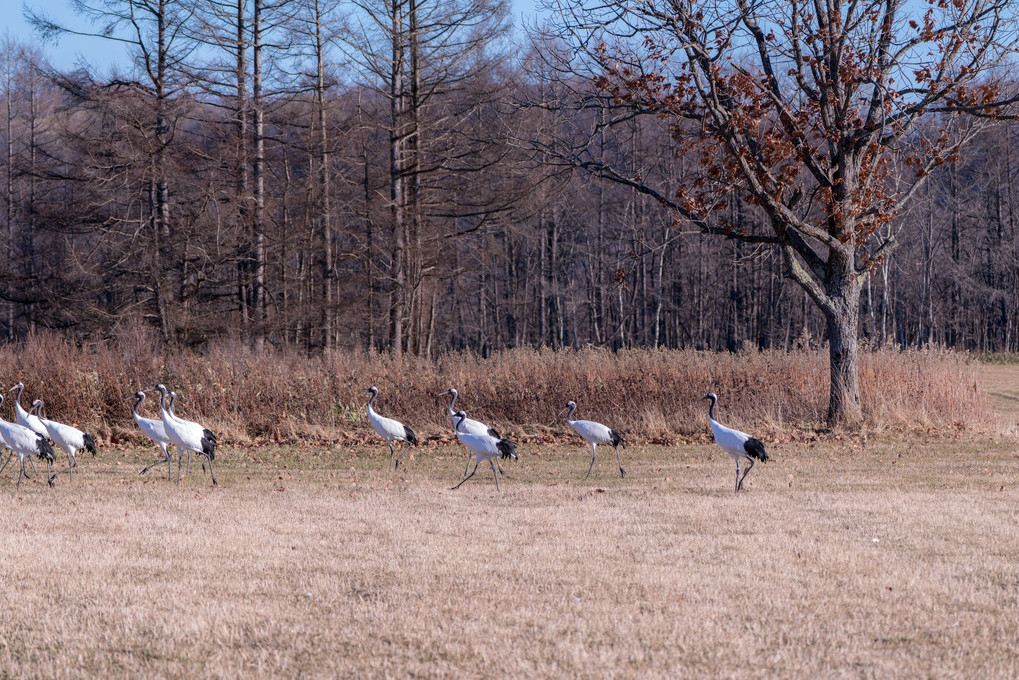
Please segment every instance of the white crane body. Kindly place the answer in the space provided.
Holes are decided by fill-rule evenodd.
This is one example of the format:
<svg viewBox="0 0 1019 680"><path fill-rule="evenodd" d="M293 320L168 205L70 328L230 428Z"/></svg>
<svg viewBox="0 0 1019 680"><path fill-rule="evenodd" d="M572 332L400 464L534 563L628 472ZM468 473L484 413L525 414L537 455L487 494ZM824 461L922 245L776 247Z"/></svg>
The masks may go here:
<svg viewBox="0 0 1019 680"><path fill-rule="evenodd" d="M211 431L198 423L178 417L168 412L166 405L167 390L161 383L154 387L161 393L161 414L166 434L172 444L182 451L192 451L205 457L209 464L209 469L213 484L217 484L212 465L215 455L215 449L217 444L216 437ZM177 483L180 484L181 460L178 460L178 470Z"/></svg>
<svg viewBox="0 0 1019 680"><path fill-rule="evenodd" d="M448 411L452 426L455 433L461 431L470 434L485 435L489 435L498 439L502 438L499 432L486 424L476 420L464 417L459 426L457 424L457 412L453 409L458 396L458 391L452 388L440 394L437 396L450 395L451 399L448 405ZM464 471L465 477L472 458L468 455L467 465Z"/></svg>
<svg viewBox="0 0 1019 680"><path fill-rule="evenodd" d="M417 438L413 430L396 420L379 415L373 408L373 403L378 395L378 389L374 385L366 391L372 395L367 404L367 408L370 424L377 434L385 440L390 451L390 464L394 470L398 468L400 461L410 446L419 444ZM392 445L393 440L407 443L401 454L394 459L395 452Z"/></svg>
<svg viewBox="0 0 1019 680"><path fill-rule="evenodd" d="M603 444L612 445L616 453L617 461L621 476L625 476L625 471L620 460L618 447L622 446L625 450L625 443L620 433L600 423L592 421L571 419L577 407L575 402L569 401L559 415L568 410L567 421L581 437L591 445L592 451L592 459L585 480L590 476L595 459L597 444Z"/></svg>
<svg viewBox="0 0 1019 680"><path fill-rule="evenodd" d="M769 459L762 441L746 433L723 425L714 420L714 409L717 402L717 396L713 393L708 393L703 399L710 399L709 420L716 444L726 452L736 462L736 477L735 492L741 490L743 481L754 465L754 459L765 462ZM740 459L750 462L740 477Z"/></svg>
<svg viewBox="0 0 1019 680"><path fill-rule="evenodd" d="M504 459L508 458L517 459L515 443L508 439L495 437L487 433L481 434L470 433L462 431L462 424L466 417L464 411L459 411L456 415L457 420L456 433L458 438L468 449L475 462L474 470L458 484L451 489L456 489L473 476L482 461L488 461L492 468L498 491L499 489L498 474L496 470L496 460L500 458Z"/></svg>
<svg viewBox="0 0 1019 680"><path fill-rule="evenodd" d="M20 463L20 470L16 488L20 491L20 482L23 477L27 477L24 464L27 457L31 463L31 457L37 457L46 461L47 465L47 478L49 485L53 485L51 473L55 455L52 447L43 436L26 427L0 419L0 437L13 452L18 455ZM0 395L0 406L3 402L3 395Z"/></svg>
<svg viewBox="0 0 1019 680"><path fill-rule="evenodd" d="M462 432L470 434L489 435L498 439L501 437L498 431L484 423L470 418L465 417L459 425L457 425L457 411L453 408L458 397L458 393L456 389L451 389L438 395L451 395L451 400L447 407L451 423L455 432Z"/></svg>
<svg viewBox="0 0 1019 680"><path fill-rule="evenodd" d="M97 453L94 438L89 434L69 425L44 418L42 414L44 406L42 399L38 399L33 402L30 414L36 415L47 431L49 438L67 455L69 467L56 475L65 472L69 475L69 480L73 480L72 470L77 467L76 452L82 450L89 451L94 457Z"/></svg>
<svg viewBox="0 0 1019 680"><path fill-rule="evenodd" d="M137 399L132 411L134 420L145 436L155 443L163 453L164 460L144 468L139 474L143 474L156 465L166 462L168 466L168 480L172 480L172 457L167 448L173 444L166 433L162 420L151 419L145 418L139 414L139 407L146 397L142 390L134 394L132 398ZM182 455L180 448L177 455Z"/></svg>

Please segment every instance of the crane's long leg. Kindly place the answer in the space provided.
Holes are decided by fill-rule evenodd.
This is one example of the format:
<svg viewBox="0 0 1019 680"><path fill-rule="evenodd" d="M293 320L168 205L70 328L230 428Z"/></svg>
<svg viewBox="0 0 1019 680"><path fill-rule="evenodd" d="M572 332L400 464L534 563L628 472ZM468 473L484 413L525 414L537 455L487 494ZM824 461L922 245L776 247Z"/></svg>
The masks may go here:
<svg viewBox="0 0 1019 680"><path fill-rule="evenodd" d="M750 463L749 467L746 467L741 478L740 478L737 486L737 490L741 490L743 481L754 465L754 459L748 459Z"/></svg>
<svg viewBox="0 0 1019 680"><path fill-rule="evenodd" d="M38 476L38 472L33 459L29 456L28 461L29 463L32 468L33 472L33 477L34 477ZM26 473L26 478L28 477Z"/></svg>
<svg viewBox="0 0 1019 680"><path fill-rule="evenodd" d="M203 454L208 461L209 467L209 471L212 478L213 485L219 485L215 477L211 460L211 457L207 454ZM203 466L204 468L204 463Z"/></svg>
<svg viewBox="0 0 1019 680"><path fill-rule="evenodd" d="M411 445L408 441L406 445L401 454L397 458L395 463L394 470L397 469L400 462L403 456L409 449Z"/></svg>
<svg viewBox="0 0 1019 680"><path fill-rule="evenodd" d="M459 488L462 484L472 477L473 477L476 472L478 467L479 461L477 461L474 470L458 484L449 490L455 490Z"/></svg>
<svg viewBox="0 0 1019 680"><path fill-rule="evenodd" d="M20 492L20 484L22 477L28 477L25 471L24 458L23 456L19 455L20 468L18 480L16 485L16 489Z"/></svg>
<svg viewBox="0 0 1019 680"><path fill-rule="evenodd" d="M389 468L392 468L393 464L394 455L395 453L392 446L390 441L386 440L388 446L390 451Z"/></svg>
<svg viewBox="0 0 1019 680"><path fill-rule="evenodd" d="M740 474L739 461L740 460L736 459L736 481L735 492L739 492L740 482Z"/></svg>
<svg viewBox="0 0 1019 680"><path fill-rule="evenodd" d="M9 451L8 455L2 466L0 466L0 473L2 473L5 468L6 468L13 456L13 451Z"/></svg>
<svg viewBox="0 0 1019 680"><path fill-rule="evenodd" d="M165 462L168 464L168 481L172 479L172 460L168 448L161 446L165 459L152 464L140 471L140 475L146 474L148 470Z"/></svg>
<svg viewBox="0 0 1019 680"><path fill-rule="evenodd" d="M592 443L592 456L591 463L587 472L584 479L585 481L590 476L595 460L596 444Z"/></svg>
<svg viewBox="0 0 1019 680"><path fill-rule="evenodd" d="M73 481L73 476L72 469L77 466L76 460L71 453L67 452L68 464L68 468L62 471L60 471L51 475L50 478L51 485L54 478L60 474L65 473L69 475L69 481ZM47 459L48 469L49 467L49 462Z"/></svg>
<svg viewBox="0 0 1019 680"><path fill-rule="evenodd" d="M497 488L497 491L502 491L499 487L498 475L496 471L496 467L494 461L490 459L490 463L493 471L493 476L494 476Z"/></svg>
<svg viewBox="0 0 1019 680"><path fill-rule="evenodd" d="M472 460L472 455L469 450L468 454L464 472L462 476L463 478L467 475L470 464L471 458Z"/></svg>
<svg viewBox="0 0 1019 680"><path fill-rule="evenodd" d="M47 466L47 474L49 486L54 486L53 479L56 475L52 473L52 466L51 462L48 457L46 460Z"/></svg>
<svg viewBox="0 0 1019 680"><path fill-rule="evenodd" d="M178 488L180 485L182 464L184 457L184 451L178 448L178 465L177 484Z"/></svg>
<svg viewBox="0 0 1019 680"><path fill-rule="evenodd" d="M191 451L189 450L188 449L187 456L187 461L186 474L190 474L191 455Z"/></svg>
<svg viewBox="0 0 1019 680"><path fill-rule="evenodd" d="M617 458L617 462L621 474L621 478L625 476L625 471L621 464L618 447L617 445L613 445L615 450Z"/></svg>

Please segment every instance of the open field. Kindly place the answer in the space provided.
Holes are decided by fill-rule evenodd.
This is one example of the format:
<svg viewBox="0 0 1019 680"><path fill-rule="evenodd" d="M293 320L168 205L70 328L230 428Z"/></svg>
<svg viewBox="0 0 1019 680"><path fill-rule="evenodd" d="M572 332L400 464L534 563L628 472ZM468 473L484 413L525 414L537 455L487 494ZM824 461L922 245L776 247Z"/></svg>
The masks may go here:
<svg viewBox="0 0 1019 680"><path fill-rule="evenodd" d="M1014 435L1019 429L1019 364L1010 363L1008 364L983 364L976 367L978 380L983 391L987 396L987 404L997 415L1001 421L1001 430Z"/></svg>
<svg viewBox="0 0 1019 680"><path fill-rule="evenodd" d="M225 449L216 461L220 486L213 489L197 464L179 490L155 469L143 478L136 472L155 458L154 449L104 450L97 459L82 458L83 475L50 489L34 479L15 494L9 470L0 481L0 570L4 575L0 625L0 678L9 677L827 677L1019 677L1019 520L1019 455L1013 439L972 437L773 445L773 462L756 465L739 497L732 493L733 463L713 446L631 447L623 458L628 474L621 481L610 449L601 452L589 483L580 482L588 460L578 439L549 446L522 445L520 461L507 463L501 494L483 471L457 491L448 491L464 468L462 448L422 447L398 474L387 473L385 447Z"/></svg>

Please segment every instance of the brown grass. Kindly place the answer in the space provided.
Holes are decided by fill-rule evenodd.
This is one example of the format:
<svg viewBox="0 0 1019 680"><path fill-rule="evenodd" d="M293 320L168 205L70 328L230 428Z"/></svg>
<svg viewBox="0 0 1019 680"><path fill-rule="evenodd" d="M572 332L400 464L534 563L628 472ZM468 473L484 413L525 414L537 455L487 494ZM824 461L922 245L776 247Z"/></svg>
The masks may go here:
<svg viewBox="0 0 1019 680"><path fill-rule="evenodd" d="M609 451L599 457L589 484L579 483L586 465L583 443L521 446L521 461L508 464L502 493L495 492L490 473L449 492L463 465L463 451L449 446L419 450L398 476L385 472L385 448L257 448L224 451L217 461L218 489L196 470L179 489L160 478L135 475L156 450L107 451L82 463L84 474L51 490L34 480L15 495L9 472L0 479L0 571L5 575L0 604L0 678L159 677L577 677L866 677L1013 678L1018 676L1019 536L1014 514L1019 498L1019 460L1010 439L916 439L772 447L773 461L753 469L742 495L732 494L733 463L712 446L631 447L624 461L629 474L621 481Z"/></svg>
<svg viewBox="0 0 1019 680"><path fill-rule="evenodd" d="M433 361L367 353L343 353L324 358L270 350L258 354L241 342L222 341L200 353L162 349L145 327L127 325L114 340L79 346L52 335L33 336L22 344L0 346L0 387L6 389L21 379L26 385L25 401L44 397L50 417L78 424L105 440L141 443L124 397L161 381L179 394L178 413L203 422L229 442L329 440L357 444L371 435L364 418L365 389L373 383L381 389L378 411L406 422L423 437L448 436L444 404L435 394L454 386L461 391L460 407L518 438L536 441L567 433L563 421L552 421L569 398L579 402L577 417L602 421L623 432L629 440L662 443L697 440L706 434L704 394L711 389L720 395L720 418L725 422L772 438L822 427L827 406L827 356L820 351L715 353L688 351L585 351L511 350L483 359L471 353L447 354ZM861 358L862 398L868 432L987 429L994 421L977 386L976 367L963 355L946 351L866 352ZM150 401L145 412L151 416L158 413Z"/></svg>

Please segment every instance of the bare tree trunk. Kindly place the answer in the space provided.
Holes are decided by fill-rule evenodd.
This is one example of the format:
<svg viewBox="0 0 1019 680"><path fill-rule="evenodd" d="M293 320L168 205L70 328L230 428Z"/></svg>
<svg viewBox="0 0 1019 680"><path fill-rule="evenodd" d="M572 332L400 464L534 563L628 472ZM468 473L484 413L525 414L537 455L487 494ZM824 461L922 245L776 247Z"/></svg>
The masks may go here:
<svg viewBox="0 0 1019 680"><path fill-rule="evenodd" d="M827 265L829 269L828 304L824 306L828 339L831 382L828 415L828 423L833 426L858 426L862 420L858 373L858 332L861 280L856 276L851 250L848 256L843 251L833 251Z"/></svg>
<svg viewBox="0 0 1019 680"><path fill-rule="evenodd" d="M334 349L337 343L334 301L335 273L331 205L330 159L325 96L326 87L325 78L325 47L323 37L323 18L319 0L314 0L316 71L316 99L319 151L319 178L320 204L323 244L323 266L322 277L324 289L324 303L322 313L322 321L325 350Z"/></svg>
<svg viewBox="0 0 1019 680"><path fill-rule="evenodd" d="M405 143L403 132L404 105L403 64L404 59L402 1L390 0L392 28L392 49L390 91L390 137L389 144L390 166L390 195L393 237L393 251L391 276L390 327L390 350L395 357L400 357L403 351L406 286L406 232L404 203L405 193L403 182L404 147Z"/></svg>
<svg viewBox="0 0 1019 680"><path fill-rule="evenodd" d="M13 106L14 97L13 84L14 60L14 44L8 35L4 41L4 52L6 116L7 149L6 198L7 251L6 256L9 263L17 261L14 248L14 166L15 162L14 151L14 138L13 123L15 114ZM8 301L6 305L7 338L9 342L15 338L14 322L15 318L14 301Z"/></svg>
<svg viewBox="0 0 1019 680"><path fill-rule="evenodd" d="M250 214L249 203L248 105L246 56L247 48L245 0L237 0L236 9L236 55L235 78L236 90L235 99L236 154L235 163L237 218L236 233L242 244L242 250L247 251L248 218ZM250 331L249 299L250 295L250 263L246 252L242 252L236 265L237 275L238 301L243 329Z"/></svg>
<svg viewBox="0 0 1019 680"><path fill-rule="evenodd" d="M264 341L265 308L264 303L265 273L265 182L264 174L265 152L264 124L262 19L263 0L253 0L252 33L252 52L253 60L252 83L252 101L254 156L253 172L254 190L254 198L252 229L253 233L253 251L251 255L252 281L251 300L252 314L255 325L255 348L261 351Z"/></svg>

